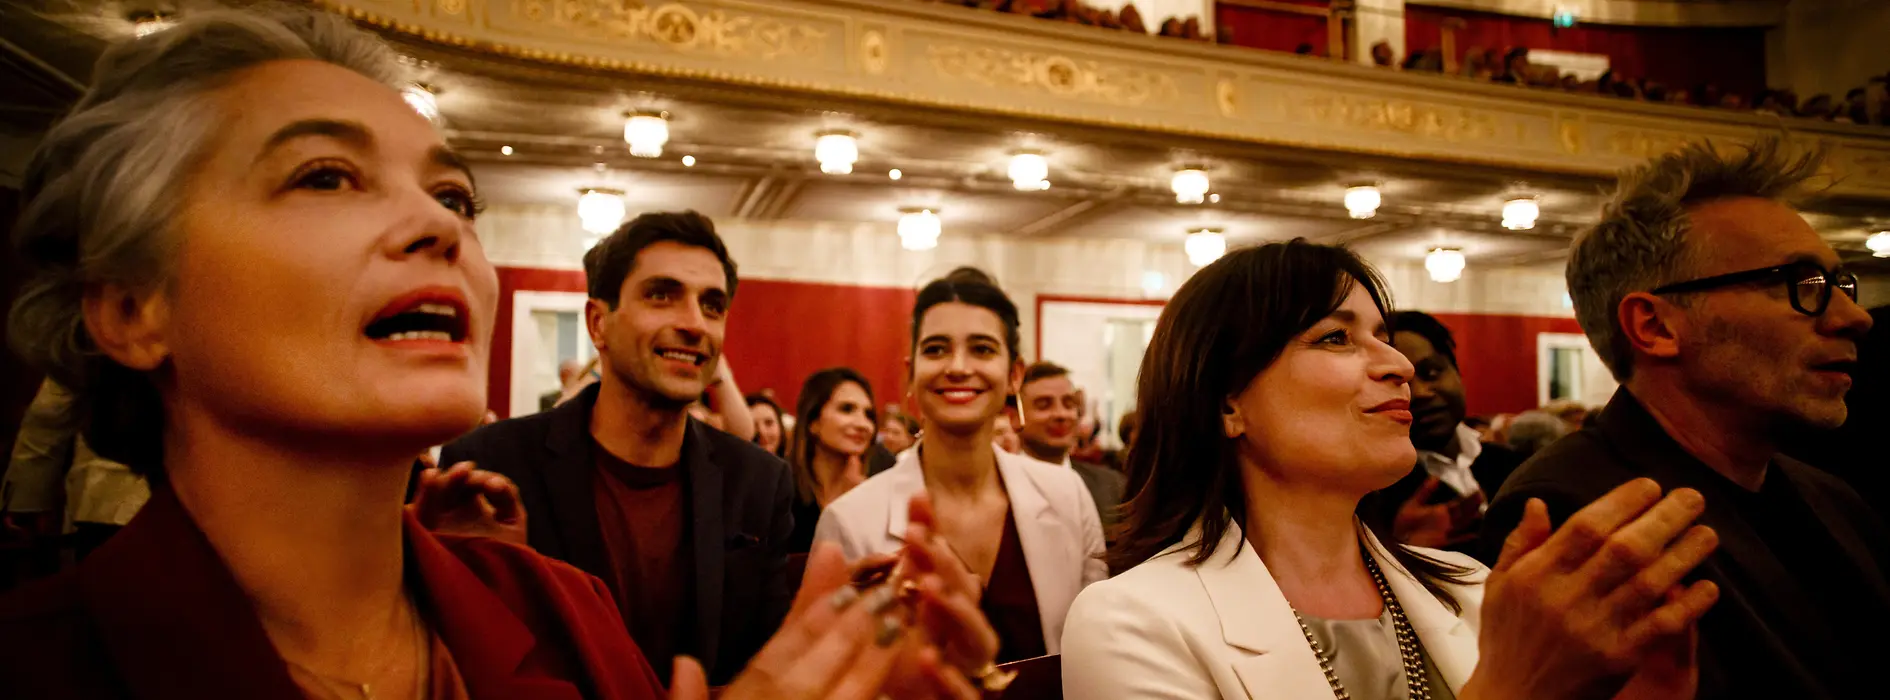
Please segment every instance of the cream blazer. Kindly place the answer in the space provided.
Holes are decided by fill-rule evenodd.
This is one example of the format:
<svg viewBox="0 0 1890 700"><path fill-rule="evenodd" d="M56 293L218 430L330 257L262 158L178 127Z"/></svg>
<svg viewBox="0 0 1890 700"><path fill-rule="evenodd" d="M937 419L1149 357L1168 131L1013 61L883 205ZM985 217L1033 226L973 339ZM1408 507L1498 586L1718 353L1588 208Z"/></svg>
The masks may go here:
<svg viewBox="0 0 1890 700"><path fill-rule="evenodd" d="M1292 699L1331 698L1331 688L1277 584L1251 545L1241 546L1245 538L1239 527L1231 524L1212 558L1198 567L1186 567L1180 544L1114 578L1086 589L1071 608L1062 646L1063 695L1071 700ZM1454 694L1461 690L1478 661L1477 630L1486 569L1466 555L1423 549L1432 558L1473 569L1470 586L1445 585L1464 610L1453 614L1371 538L1368 545L1430 658ZM1198 527L1182 543L1197 541L1201 533Z"/></svg>
<svg viewBox="0 0 1890 700"><path fill-rule="evenodd" d="M1074 470L994 449L1034 589L1048 653L1059 654L1067 611L1084 587L1107 577L1107 566L1101 559L1105 546L1100 523L1088 489ZM868 555L899 551L908 524L907 510L910 497L925 490L917 449L904 451L891 469L870 478L829 504L822 512L814 540L840 543L849 561Z"/></svg>

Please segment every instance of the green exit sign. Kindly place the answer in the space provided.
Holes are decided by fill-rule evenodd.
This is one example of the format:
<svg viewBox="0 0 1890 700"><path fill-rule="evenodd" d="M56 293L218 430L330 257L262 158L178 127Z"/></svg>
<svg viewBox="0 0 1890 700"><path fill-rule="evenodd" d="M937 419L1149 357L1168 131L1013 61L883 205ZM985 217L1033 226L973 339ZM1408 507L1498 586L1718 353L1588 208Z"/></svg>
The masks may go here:
<svg viewBox="0 0 1890 700"><path fill-rule="evenodd" d="M1577 18L1573 10L1565 7L1557 7L1552 14L1552 19L1553 25L1557 28L1569 28L1575 25Z"/></svg>

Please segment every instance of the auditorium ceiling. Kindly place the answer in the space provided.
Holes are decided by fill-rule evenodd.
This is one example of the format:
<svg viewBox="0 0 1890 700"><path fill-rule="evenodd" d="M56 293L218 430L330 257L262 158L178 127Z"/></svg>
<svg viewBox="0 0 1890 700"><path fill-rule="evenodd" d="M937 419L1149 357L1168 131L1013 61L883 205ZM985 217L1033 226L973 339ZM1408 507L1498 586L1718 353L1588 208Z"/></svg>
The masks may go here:
<svg viewBox="0 0 1890 700"><path fill-rule="evenodd" d="M1505 170L1488 165L1336 152L1023 119L816 94L545 67L401 39L434 94L449 141L472 162L484 195L492 205L575 206L581 188L605 187L623 191L628 211L692 208L719 219L795 222L896 222L903 208L922 207L938 210L945 234L978 233L1019 239L1074 238L1180 241L1189 229L1220 228L1232 245L1297 237L1352 245L1374 258L1418 260L1433 246L1456 247L1483 266L1558 264L1572 234L1595 219L1606 180L1589 176ZM19 134L40 131L77 93L102 42L134 31L126 17L156 7L116 2L33 0L0 4L0 88L7 96L0 127ZM1839 200L1814 205L1807 216L1842 249L1864 261L1863 237L1890 225L1884 202ZM633 109L667 112L669 139L659 158L633 157L623 138L625 115ZM825 174L814 159L815 133L836 128L856 133L859 158L850 175ZM1010 155L1019 148L1041 151L1049 163L1048 189L1019 191L1006 176ZM1178 205L1169 185L1176 168L1204 164L1212 182L1208 202ZM1501 225L1503 202L1522 195L1536 198L1541 218L1531 230L1507 230ZM1348 186L1377 185L1383 204L1370 219L1351 219L1343 203Z"/></svg>

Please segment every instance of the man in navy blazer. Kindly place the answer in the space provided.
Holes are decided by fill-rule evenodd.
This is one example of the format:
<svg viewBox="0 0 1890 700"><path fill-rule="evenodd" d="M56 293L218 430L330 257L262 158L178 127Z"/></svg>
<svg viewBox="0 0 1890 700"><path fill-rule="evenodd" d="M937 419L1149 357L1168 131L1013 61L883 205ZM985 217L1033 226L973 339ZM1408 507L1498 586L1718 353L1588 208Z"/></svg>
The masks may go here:
<svg viewBox="0 0 1890 700"><path fill-rule="evenodd" d="M598 243L585 256L588 292L586 324L600 357L600 381L554 410L493 423L444 447L440 462L446 467L466 460L514 481L530 522L526 538L533 549L596 575L609 586L629 630L666 685L671 655L686 654L701 660L713 684L724 684L738 673L781 624L794 592L786 567L794 485L785 463L756 446L690 418L685 409L710 385L720 362L726 317L737 283L735 266L709 219L694 212L641 215Z"/></svg>

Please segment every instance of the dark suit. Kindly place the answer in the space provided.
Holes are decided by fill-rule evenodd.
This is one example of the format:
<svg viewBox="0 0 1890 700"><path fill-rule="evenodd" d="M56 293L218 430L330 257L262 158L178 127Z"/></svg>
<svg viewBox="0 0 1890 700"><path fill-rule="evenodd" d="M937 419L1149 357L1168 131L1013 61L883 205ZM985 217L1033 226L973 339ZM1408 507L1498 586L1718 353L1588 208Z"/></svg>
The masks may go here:
<svg viewBox="0 0 1890 700"><path fill-rule="evenodd" d="M785 568L793 524L791 505L796 491L786 464L755 445L690 418L682 452L690 544L687 561L694 566L693 630L682 636L681 651L702 661L712 684L722 685L734 677L780 625L795 594ZM601 385L592 385L569 401L547 412L501 421L482 428L444 447L440 462L449 465L471 460L481 469L502 473L516 484L528 516L528 541L539 553L567 562L608 582L615 580L596 511L594 488L595 461L589 424ZM653 660L667 666L671 660Z"/></svg>
<svg viewBox="0 0 1890 700"><path fill-rule="evenodd" d="M1707 509L1697 522L1716 529L1720 547L1693 575L1715 581L1721 592L1717 603L1700 622L1700 698L1768 697L1789 698L1871 697L1884 691L1872 665L1890 657L1885 627L1890 625L1890 585L1885 576L1890 561L1890 533L1855 493L1836 478L1786 456L1774 456L1760 495L1743 490L1682 449L1626 389L1617 393L1593 426L1559 440L1526 462L1503 487L1486 516L1483 544L1494 553L1517 523L1528 498L1543 498L1556 524L1619 485L1639 477L1651 477L1665 489L1690 487L1705 495ZM1792 515L1809 526L1785 548L1768 543L1759 533L1774 532ZM1792 493L1794 508L1769 510L1758 518L1750 517L1751 504L1766 493ZM1784 563L1810 560L1815 571Z"/></svg>
<svg viewBox="0 0 1890 700"><path fill-rule="evenodd" d="M1071 465L1084 482L1098 511L1100 522L1106 535L1110 534L1113 527L1119 520L1119 507L1123 501L1126 479L1124 475L1105 466L1072 460Z"/></svg>
<svg viewBox="0 0 1890 700"><path fill-rule="evenodd" d="M245 593L170 490L158 487L142 511L119 533L76 568L21 589L0 600L0 698L272 699L304 697L273 647ZM451 654L471 699L497 698L654 700L665 693L625 630L607 589L597 578L523 548L488 539L432 535L409 516L405 523L407 579L420 610Z"/></svg>

